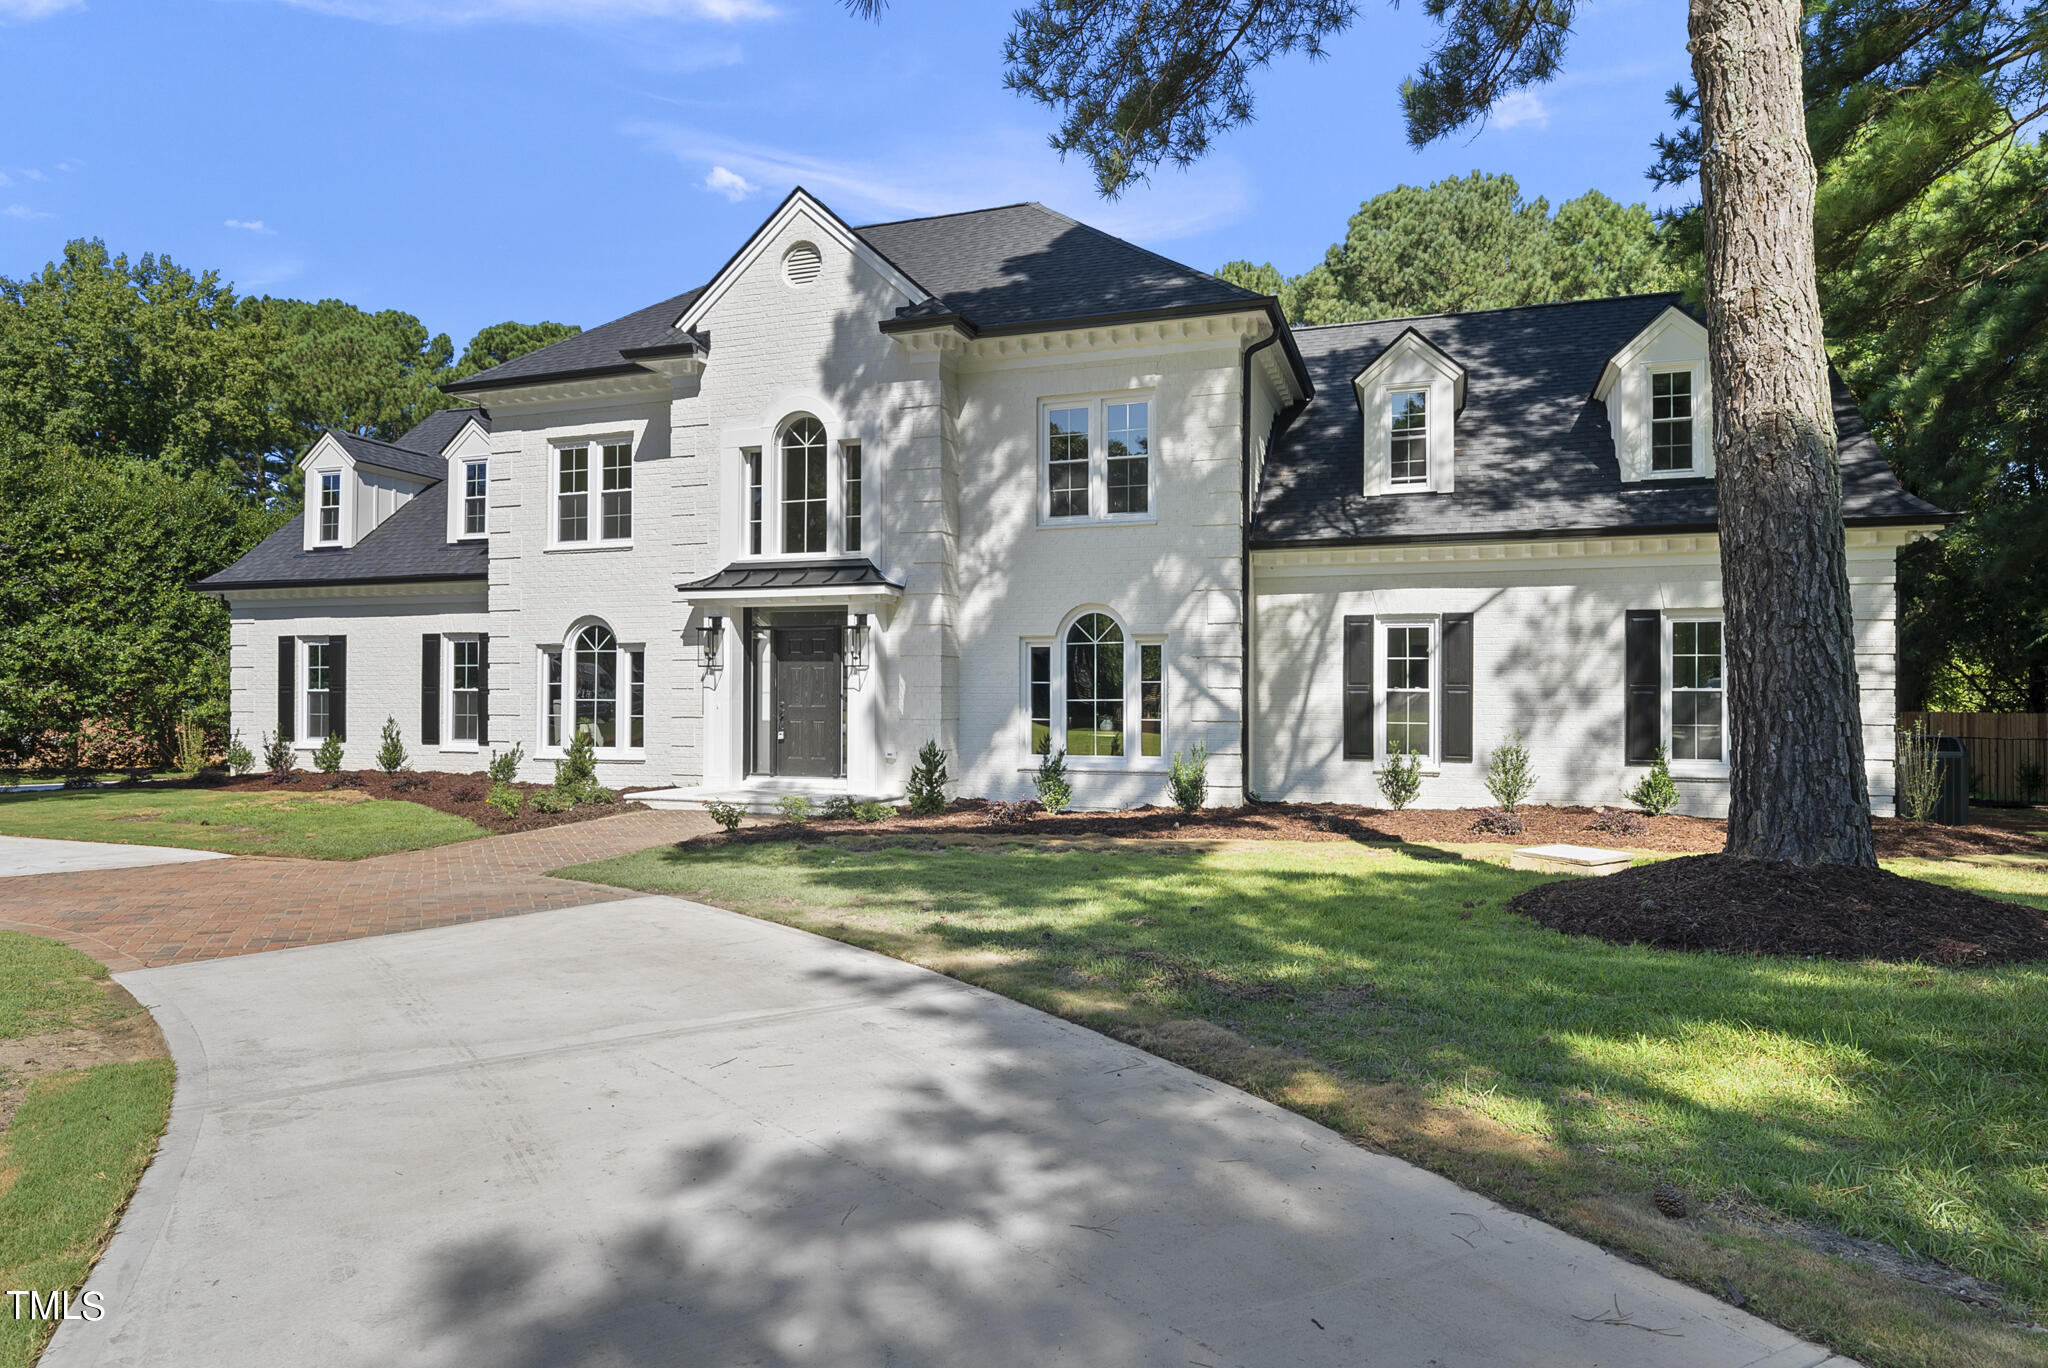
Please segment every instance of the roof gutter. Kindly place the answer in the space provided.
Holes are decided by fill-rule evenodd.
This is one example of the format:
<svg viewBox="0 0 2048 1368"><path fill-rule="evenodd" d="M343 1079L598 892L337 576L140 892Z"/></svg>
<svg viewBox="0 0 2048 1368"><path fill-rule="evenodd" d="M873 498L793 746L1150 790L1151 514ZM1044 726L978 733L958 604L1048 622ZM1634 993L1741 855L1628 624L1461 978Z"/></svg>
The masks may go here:
<svg viewBox="0 0 2048 1368"><path fill-rule="evenodd" d="M1614 537L1718 534L1718 523L1697 521L1677 523L1639 523L1571 528L1509 529L1447 533L1416 533L1358 537L1313 536L1290 538L1264 538L1250 544L1252 551L1302 550L1426 544L1532 541ZM1912 514L1848 516L1843 520L1846 527L1939 526L1957 521L1962 515L1939 511Z"/></svg>

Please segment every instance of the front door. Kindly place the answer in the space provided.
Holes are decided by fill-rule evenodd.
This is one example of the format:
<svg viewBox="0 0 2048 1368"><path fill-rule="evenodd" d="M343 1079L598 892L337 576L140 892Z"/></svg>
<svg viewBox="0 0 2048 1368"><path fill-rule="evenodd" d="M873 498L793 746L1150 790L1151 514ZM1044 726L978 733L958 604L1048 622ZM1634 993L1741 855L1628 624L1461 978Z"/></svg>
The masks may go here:
<svg viewBox="0 0 2048 1368"><path fill-rule="evenodd" d="M835 624L771 627L772 659L771 699L773 774L836 777L841 773L843 707L842 703L841 626Z"/></svg>

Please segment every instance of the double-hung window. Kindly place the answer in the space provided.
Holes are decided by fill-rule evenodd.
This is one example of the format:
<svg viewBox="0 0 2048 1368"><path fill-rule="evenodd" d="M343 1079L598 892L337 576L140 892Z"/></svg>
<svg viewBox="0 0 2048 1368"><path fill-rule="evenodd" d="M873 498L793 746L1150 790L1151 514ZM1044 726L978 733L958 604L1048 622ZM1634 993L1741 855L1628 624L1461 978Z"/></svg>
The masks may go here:
<svg viewBox="0 0 2048 1368"><path fill-rule="evenodd" d="M1389 415L1391 439L1389 477L1390 483L1397 486L1426 485L1430 479L1429 463L1428 390L1393 391L1389 397Z"/></svg>
<svg viewBox="0 0 2048 1368"><path fill-rule="evenodd" d="M555 543L565 545L631 541L633 533L633 481L632 448L629 441L571 444L556 448Z"/></svg>
<svg viewBox="0 0 2048 1368"><path fill-rule="evenodd" d="M1041 405L1040 431L1041 491L1040 517L1049 523L1149 518L1154 513L1152 432L1156 414L1152 400L1122 397L1049 401Z"/></svg>
<svg viewBox="0 0 2048 1368"><path fill-rule="evenodd" d="M329 471L319 474L318 527L318 541L322 543L339 542L341 535L340 527L341 511L341 473Z"/></svg>
<svg viewBox="0 0 2048 1368"><path fill-rule="evenodd" d="M1725 762L1724 695L1722 624L1719 619L1678 619L1669 620L1670 662L1669 756L1673 762L1702 762L1716 765Z"/></svg>
<svg viewBox="0 0 2048 1368"><path fill-rule="evenodd" d="M1690 369L1651 372L1651 467L1654 472L1688 471L1694 468L1693 440L1694 426L1692 384L1694 375Z"/></svg>
<svg viewBox="0 0 2048 1368"><path fill-rule="evenodd" d="M479 740L483 710L482 687L482 642L477 637L455 637L449 639L450 677L450 740L455 743L476 744Z"/></svg>
<svg viewBox="0 0 2048 1368"><path fill-rule="evenodd" d="M1132 756L1157 759L1164 753L1165 702L1163 673L1164 643L1132 640L1114 617L1092 611L1077 618L1057 641L1025 643L1025 703L1029 754L1040 757L1061 750L1086 764Z"/></svg>
<svg viewBox="0 0 2048 1368"><path fill-rule="evenodd" d="M331 725L331 664L329 643L324 640L310 640L304 643L305 659L305 738L310 741L321 741L328 737Z"/></svg>
<svg viewBox="0 0 2048 1368"><path fill-rule="evenodd" d="M577 733L589 733L594 749L602 754L642 750L645 742L645 656L642 648L621 646L607 626L592 623L580 629L564 647L544 649L542 667L542 739L548 749L564 748Z"/></svg>
<svg viewBox="0 0 2048 1368"><path fill-rule="evenodd" d="M462 518L463 536L468 537L485 535L487 530L487 462L480 460L464 461L463 470Z"/></svg>
<svg viewBox="0 0 2048 1368"><path fill-rule="evenodd" d="M1434 626L1429 623L1393 623L1385 629L1385 730L1386 753L1389 757L1405 753L1426 757L1431 755Z"/></svg>

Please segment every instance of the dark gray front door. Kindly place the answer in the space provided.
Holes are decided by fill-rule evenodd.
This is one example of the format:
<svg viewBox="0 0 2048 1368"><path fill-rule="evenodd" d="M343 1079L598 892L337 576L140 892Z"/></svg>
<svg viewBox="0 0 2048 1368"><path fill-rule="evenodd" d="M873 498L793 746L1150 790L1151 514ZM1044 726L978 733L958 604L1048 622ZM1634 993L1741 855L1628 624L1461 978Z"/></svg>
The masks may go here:
<svg viewBox="0 0 2048 1368"><path fill-rule="evenodd" d="M842 751L842 709L841 627L834 625L772 627L773 774L838 777Z"/></svg>

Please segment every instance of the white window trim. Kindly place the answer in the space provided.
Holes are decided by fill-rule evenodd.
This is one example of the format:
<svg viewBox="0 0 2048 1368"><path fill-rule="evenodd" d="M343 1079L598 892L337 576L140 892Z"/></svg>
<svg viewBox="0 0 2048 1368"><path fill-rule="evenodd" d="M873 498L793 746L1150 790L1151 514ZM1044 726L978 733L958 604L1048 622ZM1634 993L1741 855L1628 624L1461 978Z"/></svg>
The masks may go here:
<svg viewBox="0 0 2048 1368"><path fill-rule="evenodd" d="M295 751L316 752L326 739L324 735L317 737L310 736L310 705L309 701L310 665L310 646L328 644L332 638L327 635L295 637L294 661L295 665L295 736L293 744Z"/></svg>
<svg viewBox="0 0 2048 1368"><path fill-rule="evenodd" d="M548 666L550 653L560 653L563 663L563 736L572 734L575 714L575 673L572 644L587 626L598 625L611 632L618 661L615 667L616 718L619 735L630 735L631 680L630 667L625 658L630 652L641 651L645 670L648 646L643 642L626 640L604 619L588 618L576 621L561 643L543 643L536 648L534 759L556 761L566 758L567 746L547 744ZM594 758L605 763L641 763L647 759L648 746L593 747ZM651 680L643 698L643 710L652 702ZM643 730L647 729L652 719L651 713L643 711Z"/></svg>
<svg viewBox="0 0 2048 1368"><path fill-rule="evenodd" d="M349 531L349 503L346 470L339 467L311 471L312 479L311 537L314 547L340 547L346 545ZM331 538L321 536L320 528L326 478L333 476L336 482L336 535Z"/></svg>
<svg viewBox="0 0 2048 1368"><path fill-rule="evenodd" d="M1040 398L1036 412L1037 520L1041 529L1156 523L1159 519L1161 453L1159 436L1160 410L1155 391L1147 389ZM1147 404L1147 512L1108 514L1108 441L1107 406L1125 403ZM1088 506L1091 512L1084 516L1051 516L1049 412L1058 408L1089 408Z"/></svg>
<svg viewBox="0 0 2048 1368"><path fill-rule="evenodd" d="M641 490L638 472L638 444L630 431L550 439L545 504L546 520L546 552L580 552L626 550L635 546L635 536L609 540L602 537L602 480L603 448L609 445L627 445L629 469L633 469L633 528L636 536L642 521ZM589 454L586 519L593 536L582 540L560 539L560 476L564 451L587 447Z"/></svg>
<svg viewBox="0 0 2048 1368"><path fill-rule="evenodd" d="M1440 759L1443 719L1441 614L1397 614L1374 616L1374 760L1370 762L1375 770L1383 769L1393 753L1387 738L1388 712L1388 644L1390 631L1397 628L1426 627L1429 632L1429 748L1421 756L1422 774L1433 776L1441 773Z"/></svg>
<svg viewBox="0 0 2048 1368"><path fill-rule="evenodd" d="M1436 400L1434 386L1417 384L1389 385L1382 394L1388 413L1387 483L1391 492L1426 492L1434 489L1436 468L1434 432ZM1424 476L1420 479L1396 479L1392 473L1393 462L1392 447L1394 439L1391 409L1395 400L1408 394L1421 394L1424 402Z"/></svg>
<svg viewBox="0 0 2048 1368"><path fill-rule="evenodd" d="M857 430L835 431L831 423L813 408L792 409L758 440L744 440L733 446L729 457L735 493L731 501L734 554L726 559L758 564L797 563L856 556L875 559L880 529L880 482L874 448ZM822 552L786 552L782 550L783 518L783 434L792 423L805 416L816 420L824 431L827 463L826 546ZM845 452L850 445L862 449L862 547L856 551L847 548L845 518ZM750 542L747 454L758 450L762 465L762 551L753 552Z"/></svg>
<svg viewBox="0 0 2048 1368"><path fill-rule="evenodd" d="M463 741L453 737L455 717L455 644L459 641L482 641L479 633L453 633L443 635L441 653L441 671L440 702L442 723L440 729L442 739L437 749L445 752L478 753L484 748L481 742L475 740ZM479 697L480 717L487 706L487 698Z"/></svg>
<svg viewBox="0 0 2048 1368"><path fill-rule="evenodd" d="M489 491L491 462L489 456L469 456L454 460L451 490L453 511L450 532L450 541L475 541L488 539L490 503ZM467 531L467 484L468 468L472 465L484 466L484 531L473 533Z"/></svg>
<svg viewBox="0 0 2048 1368"><path fill-rule="evenodd" d="M1708 454L1712 438L1706 391L1707 369L1705 361L1648 363L1642 367L1641 387L1642 479L1648 481L1703 478L1709 471ZM1653 376L1672 373L1686 373L1691 379L1692 464L1687 467L1662 471L1654 469L1654 419Z"/></svg>
<svg viewBox="0 0 2048 1368"><path fill-rule="evenodd" d="M1662 614L1659 665L1660 742L1664 747L1669 770L1675 778L1723 779L1729 775L1730 726L1729 721L1727 638L1723 611L1716 609L1667 610ZM1713 622L1722 626L1722 758L1718 761L1672 759L1673 694L1675 686L1675 671L1673 659L1674 625L1686 622Z"/></svg>
<svg viewBox="0 0 2048 1368"><path fill-rule="evenodd" d="M1071 772L1146 773L1168 771L1174 751L1175 720L1169 636L1160 633L1134 634L1120 616L1100 607L1077 610L1065 619L1056 635L1021 638L1018 650L1021 770L1035 773L1042 758L1032 750L1030 651L1034 647L1050 647L1051 722L1054 741L1064 735L1066 706L1065 646L1067 634L1076 620L1090 613L1102 613L1116 623L1124 638L1125 661L1124 676L1124 755L1115 757L1067 755L1066 766ZM1157 646L1161 649L1161 754L1155 758L1142 755L1142 647Z"/></svg>
<svg viewBox="0 0 2048 1368"><path fill-rule="evenodd" d="M1401 335L1352 380L1362 419L1363 449L1361 493L1371 498L1453 492L1455 483L1457 417L1465 394L1465 371L1412 328ZM1428 477L1425 481L1394 484L1391 477L1392 434L1390 405L1393 394L1427 391L1427 453Z"/></svg>

